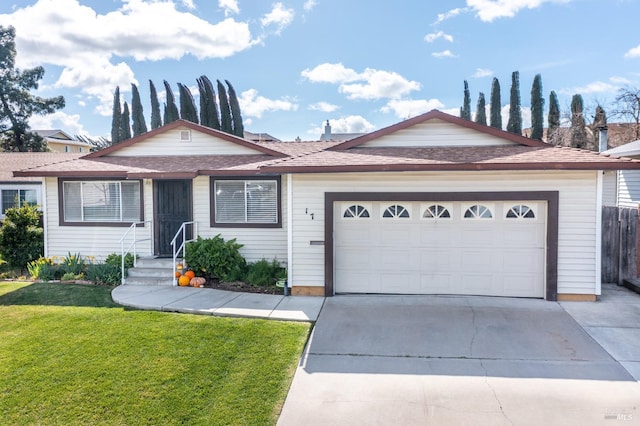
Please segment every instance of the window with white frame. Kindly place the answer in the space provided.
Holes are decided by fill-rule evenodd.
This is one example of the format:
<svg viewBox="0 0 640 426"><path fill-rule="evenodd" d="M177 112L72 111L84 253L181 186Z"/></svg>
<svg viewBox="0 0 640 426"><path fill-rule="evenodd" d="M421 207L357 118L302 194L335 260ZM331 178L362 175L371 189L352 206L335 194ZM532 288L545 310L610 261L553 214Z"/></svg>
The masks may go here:
<svg viewBox="0 0 640 426"><path fill-rule="evenodd" d="M254 226L271 226L279 224L279 179L215 179L212 186L213 192L214 212L213 225Z"/></svg>
<svg viewBox="0 0 640 426"><path fill-rule="evenodd" d="M5 211L10 208L23 206L25 204L36 205L38 204L37 195L37 191L34 189L1 189L1 195L2 209L0 212L0 214L4 214Z"/></svg>
<svg viewBox="0 0 640 426"><path fill-rule="evenodd" d="M141 186L140 181L97 181L66 181L62 182L63 212L64 222L121 222L128 223L141 221Z"/></svg>

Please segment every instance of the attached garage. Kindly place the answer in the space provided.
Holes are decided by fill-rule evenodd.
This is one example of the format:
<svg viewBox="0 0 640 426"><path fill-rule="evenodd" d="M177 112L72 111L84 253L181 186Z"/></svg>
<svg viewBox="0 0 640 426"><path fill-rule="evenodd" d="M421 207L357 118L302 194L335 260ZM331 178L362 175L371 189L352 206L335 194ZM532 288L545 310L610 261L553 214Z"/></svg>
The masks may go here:
<svg viewBox="0 0 640 426"><path fill-rule="evenodd" d="M556 284L553 272L557 235L553 236L558 216L555 214L557 194L552 192L538 193L509 193L445 194L429 193L403 194L332 193L325 200L332 205L332 255L331 266L334 293L413 294L447 294L545 298L554 297Z"/></svg>

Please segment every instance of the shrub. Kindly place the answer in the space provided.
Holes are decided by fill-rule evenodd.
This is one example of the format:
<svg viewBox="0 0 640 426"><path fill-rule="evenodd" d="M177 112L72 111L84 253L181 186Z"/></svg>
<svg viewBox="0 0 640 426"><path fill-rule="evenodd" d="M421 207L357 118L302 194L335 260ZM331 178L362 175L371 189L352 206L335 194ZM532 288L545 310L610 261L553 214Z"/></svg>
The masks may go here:
<svg viewBox="0 0 640 426"><path fill-rule="evenodd" d="M244 281L254 286L273 286L277 280L286 276L286 270L282 267L278 261L274 259L270 262L265 259L262 259L256 262L250 263L247 267L247 271L245 275Z"/></svg>
<svg viewBox="0 0 640 426"><path fill-rule="evenodd" d="M61 267L65 275L66 274L79 275L84 271L85 267L85 262L83 258L78 254L73 255L69 253L63 260Z"/></svg>
<svg viewBox="0 0 640 426"><path fill-rule="evenodd" d="M204 239L200 236L194 241L188 243L186 247L185 259L188 266L199 275L211 277L224 281L234 281L243 276L246 265L246 261L238 250L243 246L236 242L236 238L226 241L218 234L214 237L209 239Z"/></svg>
<svg viewBox="0 0 640 426"><path fill-rule="evenodd" d="M112 264L104 263L100 264L92 264L87 266L85 274L85 278L90 281L91 281L97 285L109 285L107 286L118 285L121 283L121 266L119 262L117 266Z"/></svg>
<svg viewBox="0 0 640 426"><path fill-rule="evenodd" d="M75 274L72 272L67 272L62 275L61 280L64 281L71 281L80 280L84 279L84 273Z"/></svg>
<svg viewBox="0 0 640 426"><path fill-rule="evenodd" d="M37 259L28 263L27 265L27 269L32 279L43 281L49 281L57 279L60 279L63 273L62 268L58 265L54 264L51 258L41 257Z"/></svg>
<svg viewBox="0 0 640 426"><path fill-rule="evenodd" d="M104 264L112 266L117 268L119 277L117 282L120 283L122 255L117 253L110 253L106 258ZM127 276L127 272L130 268L134 267L134 257L132 253L127 253L125 256L124 267L125 265L125 277Z"/></svg>
<svg viewBox="0 0 640 426"><path fill-rule="evenodd" d="M43 228L40 225L40 214L36 207L25 203L20 207L9 208L5 212L5 218L0 229L0 254L7 263L9 268L24 270L29 262L39 258L43 254L44 244Z"/></svg>

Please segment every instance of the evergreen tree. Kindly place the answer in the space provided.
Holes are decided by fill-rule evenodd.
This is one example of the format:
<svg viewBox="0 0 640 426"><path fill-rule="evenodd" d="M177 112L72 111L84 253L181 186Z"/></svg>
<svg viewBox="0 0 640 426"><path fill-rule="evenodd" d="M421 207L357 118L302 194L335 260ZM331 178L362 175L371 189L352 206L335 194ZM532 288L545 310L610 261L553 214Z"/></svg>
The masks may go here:
<svg viewBox="0 0 640 426"><path fill-rule="evenodd" d="M507 131L515 134L522 135L522 123L521 104L519 84L519 72L515 70L512 74L512 82L510 94L510 105L509 118L507 126Z"/></svg>
<svg viewBox="0 0 640 426"><path fill-rule="evenodd" d="M198 118L198 114L195 106L195 102L189 88L185 85L181 83L178 83L179 90L180 96L180 114L182 119L198 124L199 122Z"/></svg>
<svg viewBox="0 0 640 426"><path fill-rule="evenodd" d="M217 79L217 85L219 101L219 105L221 120L221 131L226 133L233 134L233 128L231 116L231 112L228 100L226 91L224 85Z"/></svg>
<svg viewBox="0 0 640 426"><path fill-rule="evenodd" d="M130 117L129 108L126 100L124 103L123 110L120 122L120 132L121 140L126 140L131 138L131 134Z"/></svg>
<svg viewBox="0 0 640 426"><path fill-rule="evenodd" d="M220 130L220 124L216 102L215 93L212 82L204 75L203 75L197 79L200 95L200 123L204 126L218 130Z"/></svg>
<svg viewBox="0 0 640 426"><path fill-rule="evenodd" d="M467 80L464 80L464 96L463 105L461 108L460 117L466 120L472 121L471 120L471 111L470 102L471 104L470 93L469 88Z"/></svg>
<svg viewBox="0 0 640 426"><path fill-rule="evenodd" d="M142 104L140 99L140 95L138 89L136 85L132 83L132 104L131 102L132 107L131 111L132 121L132 128L133 136L137 136L147 132L147 128L144 116Z"/></svg>
<svg viewBox="0 0 640 426"><path fill-rule="evenodd" d="M490 126L498 129L502 130L501 100L500 85L498 79L494 77L492 82L491 93L490 118Z"/></svg>
<svg viewBox="0 0 640 426"><path fill-rule="evenodd" d="M115 90L114 95L112 116L111 139L113 145L119 142L123 139L121 136L121 124L122 114L120 100L120 95L119 86L117 86Z"/></svg>
<svg viewBox="0 0 640 426"><path fill-rule="evenodd" d="M38 90L39 82L44 77L44 68L40 66L31 69L21 70L15 68L16 49L15 42L15 28L11 26L6 27L0 26L0 142L4 151L43 151L47 149L45 141L35 133L31 131L28 122L30 117L35 114L42 115L50 114L65 107L65 101L63 97L44 98L31 94L30 90Z"/></svg>
<svg viewBox="0 0 640 426"><path fill-rule="evenodd" d="M175 97L169 84L165 79L164 82L164 86L165 86L167 102L165 108L165 112L164 125L168 124L177 120L180 118L178 108L175 101Z"/></svg>
<svg viewBox="0 0 640 426"><path fill-rule="evenodd" d="M485 96L483 92L480 92L479 95L477 105L475 121L476 123L481 124L486 126L487 125L487 121L485 104L486 104L485 100Z"/></svg>
<svg viewBox="0 0 640 426"><path fill-rule="evenodd" d="M150 124L152 129L158 128L162 126L162 120L160 114L160 107L158 99L157 92L155 86L151 80L149 80L150 88L151 115L151 120Z"/></svg>
<svg viewBox="0 0 640 426"><path fill-rule="evenodd" d="M241 138L244 138L244 129L242 117L240 107L235 90L229 81L225 80L228 88L229 102L232 115L233 134Z"/></svg>
<svg viewBox="0 0 640 426"><path fill-rule="evenodd" d="M532 124L531 139L542 140L543 136L544 120L544 99L542 93L542 88L541 75L537 74L534 79L531 91L531 120Z"/></svg>
<svg viewBox="0 0 640 426"><path fill-rule="evenodd" d="M583 115L583 100L581 95L576 94L572 96L571 109L571 146L577 148L588 149L592 149L587 139L586 124Z"/></svg>
<svg viewBox="0 0 640 426"><path fill-rule="evenodd" d="M550 95L550 102L548 116L547 142L553 145L559 145L560 141L559 133L560 129L560 109L558 100L556 92L551 90Z"/></svg>

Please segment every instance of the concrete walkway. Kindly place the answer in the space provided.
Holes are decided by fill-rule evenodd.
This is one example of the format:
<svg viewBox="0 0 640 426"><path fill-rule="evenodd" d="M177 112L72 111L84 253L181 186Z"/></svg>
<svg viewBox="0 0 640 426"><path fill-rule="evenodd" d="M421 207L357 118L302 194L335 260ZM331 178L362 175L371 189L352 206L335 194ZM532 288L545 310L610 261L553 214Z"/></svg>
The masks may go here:
<svg viewBox="0 0 640 426"><path fill-rule="evenodd" d="M209 315L260 318L279 320L315 322L325 301L324 297L288 296L235 292L204 288L161 286L150 286L122 285L112 290L112 298L116 303L126 306L142 309Z"/></svg>

